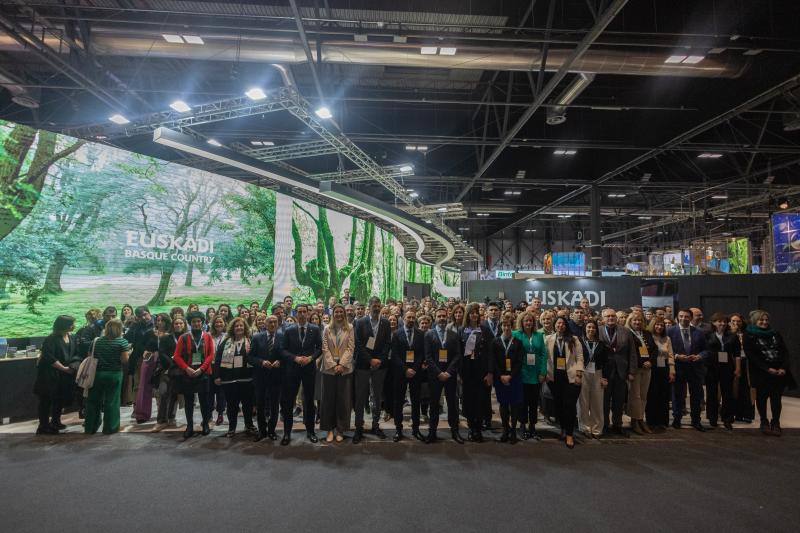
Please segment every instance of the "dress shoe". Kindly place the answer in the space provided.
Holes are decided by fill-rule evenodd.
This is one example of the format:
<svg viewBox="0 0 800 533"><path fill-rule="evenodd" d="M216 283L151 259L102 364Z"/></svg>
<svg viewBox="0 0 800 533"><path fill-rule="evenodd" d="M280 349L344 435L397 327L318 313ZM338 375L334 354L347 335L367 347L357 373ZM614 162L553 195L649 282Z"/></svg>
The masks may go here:
<svg viewBox="0 0 800 533"><path fill-rule="evenodd" d="M357 444L360 443L363 438L363 430L357 428L353 436L353 444Z"/></svg>
<svg viewBox="0 0 800 533"><path fill-rule="evenodd" d="M337 434L335 437L335 441L338 443L340 443L344 440L344 436L341 434Z"/></svg>
<svg viewBox="0 0 800 533"><path fill-rule="evenodd" d="M498 439L498 442L504 443L509 441L509 435L507 431L505 430L504 429L501 435Z"/></svg>
<svg viewBox="0 0 800 533"><path fill-rule="evenodd" d="M712 420L714 421L709 421L709 425L713 428L719 427L718 426L718 421L716 420Z"/></svg>
<svg viewBox="0 0 800 533"><path fill-rule="evenodd" d="M283 446L289 445L291 438L290 434L285 434L281 440L280 444Z"/></svg>
<svg viewBox="0 0 800 533"><path fill-rule="evenodd" d="M226 438L233 438L235 435L236 434L235 431L227 431L225 435Z"/></svg>
<svg viewBox="0 0 800 533"><path fill-rule="evenodd" d="M700 432L705 432L707 431L705 427L700 423L693 423L692 426L694 429Z"/></svg>
<svg viewBox="0 0 800 533"><path fill-rule="evenodd" d="M475 442L479 443L483 443L484 442L484 438L481 431L479 430L477 431L476 432L474 438L475 438Z"/></svg>
<svg viewBox="0 0 800 533"><path fill-rule="evenodd" d="M423 442L427 439L426 438L418 429L416 429L412 431L412 436L418 440Z"/></svg>
<svg viewBox="0 0 800 533"><path fill-rule="evenodd" d="M644 435L644 433L639 424L639 420L632 420L631 423L631 430L638 435Z"/></svg>
<svg viewBox="0 0 800 533"><path fill-rule="evenodd" d="M464 444L464 440L457 429L452 429L451 432L452 438L455 442L460 444Z"/></svg>
<svg viewBox="0 0 800 533"><path fill-rule="evenodd" d="M55 435L60 434L58 430L50 426L39 426L36 431L36 435Z"/></svg>
<svg viewBox="0 0 800 533"><path fill-rule="evenodd" d="M393 442L398 442L403 439L403 434L401 430L398 430L393 437Z"/></svg>
<svg viewBox="0 0 800 533"><path fill-rule="evenodd" d="M185 431L184 430L183 437L184 439L188 439L194 436L194 428L192 427L188 427L188 425Z"/></svg>
<svg viewBox="0 0 800 533"><path fill-rule="evenodd" d="M765 435L772 435L772 431L767 421L762 421L760 424L760 431Z"/></svg>
<svg viewBox="0 0 800 533"><path fill-rule="evenodd" d="M54 421L49 425L54 428L60 431L66 429L67 426L63 424L59 421L58 422Z"/></svg>
<svg viewBox="0 0 800 533"><path fill-rule="evenodd" d="M267 438L267 433L259 433L254 437L253 441L255 442L259 442L264 439Z"/></svg>
<svg viewBox="0 0 800 533"><path fill-rule="evenodd" d="M778 437L782 435L782 430L779 422L774 420L773 420L771 424L771 430L773 435Z"/></svg>
<svg viewBox="0 0 800 533"><path fill-rule="evenodd" d="M307 434L307 439L312 443L318 443L319 440L314 431L308 431Z"/></svg>
<svg viewBox="0 0 800 533"><path fill-rule="evenodd" d="M270 440L275 441L278 439L277 434L273 431L274 432L269 432L268 431L267 436Z"/></svg>
<svg viewBox="0 0 800 533"><path fill-rule="evenodd" d="M436 432L436 431L431 430L426 438L425 442L428 444L432 444L437 442L438 438Z"/></svg>
<svg viewBox="0 0 800 533"><path fill-rule="evenodd" d="M733 429L732 422L728 421L723 421L723 425L726 430L728 431L732 431Z"/></svg>
<svg viewBox="0 0 800 533"><path fill-rule="evenodd" d="M518 441L518 439L516 430L512 429L510 434L509 439L510 444L516 444Z"/></svg>
<svg viewBox="0 0 800 533"><path fill-rule="evenodd" d="M249 434L253 434L257 432L257 428L254 426L247 426L246 428L246 432Z"/></svg>
<svg viewBox="0 0 800 533"><path fill-rule="evenodd" d="M530 439L531 437L531 433L527 431L523 431L521 434L521 439L526 441Z"/></svg>
<svg viewBox="0 0 800 533"><path fill-rule="evenodd" d="M202 431L201 432L203 436L206 436L210 434L210 429L208 420L207 422L203 422L201 427Z"/></svg>
<svg viewBox="0 0 800 533"><path fill-rule="evenodd" d="M381 439L386 439L387 437L385 433L383 432L381 428L377 427L373 427L372 432L374 435Z"/></svg>
<svg viewBox="0 0 800 533"><path fill-rule="evenodd" d="M671 425L675 429L681 429L682 425L680 420L678 419L674 419Z"/></svg>
<svg viewBox="0 0 800 533"><path fill-rule="evenodd" d="M646 434L651 434L655 433L653 431L647 424L644 420L640 420L639 423L640 429Z"/></svg>
<svg viewBox="0 0 800 533"><path fill-rule="evenodd" d="M216 419L215 424L215 425L220 426L218 425L223 425L224 421L222 413L221 415L220 413Z"/></svg>

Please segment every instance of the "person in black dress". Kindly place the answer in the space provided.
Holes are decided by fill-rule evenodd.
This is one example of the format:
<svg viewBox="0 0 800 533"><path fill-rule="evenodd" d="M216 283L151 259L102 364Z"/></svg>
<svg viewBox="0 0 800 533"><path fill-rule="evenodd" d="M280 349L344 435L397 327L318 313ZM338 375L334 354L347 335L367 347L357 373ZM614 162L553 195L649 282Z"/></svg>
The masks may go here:
<svg viewBox="0 0 800 533"><path fill-rule="evenodd" d="M555 323L555 333L547 337L545 342L548 354L547 375L547 381L552 394L556 416L561 429L561 437L570 449L574 448L574 440L573 435L576 417L576 404L580 393L582 376L584 369L584 357L581 343L571 334L566 317L559 317Z"/></svg>
<svg viewBox="0 0 800 533"><path fill-rule="evenodd" d="M503 431L499 441L513 444L517 442L516 428L524 398L521 374L521 369L525 355L522 343L512 335L514 320L513 312L506 312L503 316L501 322L501 334L491 341L489 362L490 378L494 381L495 393L500 409Z"/></svg>
<svg viewBox="0 0 800 533"><path fill-rule="evenodd" d="M60 421L67 388L71 392L76 370L69 365L77 353L77 344L72 334L75 324L75 319L68 315L60 315L55 319L51 334L44 340L37 366L37 375L34 387L34 392L39 398L39 405L38 409L39 425L35 434L58 434L60 430L67 429Z"/></svg>
<svg viewBox="0 0 800 533"><path fill-rule="evenodd" d="M706 345L710 355L707 363L706 386L706 414L711 426L716 428L721 414L724 427L730 431L735 417L734 400L734 379L741 376L741 364L739 356L741 352L738 336L728 331L728 317L721 313L716 313L710 318L714 330L707 335ZM722 400L720 409L719 394Z"/></svg>
<svg viewBox="0 0 800 533"><path fill-rule="evenodd" d="M468 441L483 442L482 430L485 418L484 405L489 402L484 398L490 395L492 379L489 375L490 354L488 349L492 339L487 340L480 323L479 304L471 303L464 314L463 324L458 333L461 343L463 355L461 372L462 386L462 400L464 415L469 429L468 434Z"/></svg>

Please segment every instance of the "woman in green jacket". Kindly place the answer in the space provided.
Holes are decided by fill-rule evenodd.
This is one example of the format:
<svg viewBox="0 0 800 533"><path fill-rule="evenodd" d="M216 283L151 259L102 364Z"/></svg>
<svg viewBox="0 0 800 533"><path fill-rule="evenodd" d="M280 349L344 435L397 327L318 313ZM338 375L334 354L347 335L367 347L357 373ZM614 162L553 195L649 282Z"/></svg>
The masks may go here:
<svg viewBox="0 0 800 533"><path fill-rule="evenodd" d="M123 323L118 319L112 319L105 324L104 334L95 341L93 348L94 357L98 359L96 372L93 386L89 390L86 406L84 429L87 434L95 434L100 426L102 416L103 434L110 434L119 431L120 421L120 406L123 375L123 367L127 368L127 364L131 349L130 343L122 337L123 331Z"/></svg>
<svg viewBox="0 0 800 533"><path fill-rule="evenodd" d="M522 343L525 355L521 372L523 388L524 401L520 418L523 440L533 439L541 440L535 429L541 385L547 376L547 359L543 333L536 330L536 321L532 312L526 311L518 316L515 330L512 335ZM525 426L527 420L529 426Z"/></svg>

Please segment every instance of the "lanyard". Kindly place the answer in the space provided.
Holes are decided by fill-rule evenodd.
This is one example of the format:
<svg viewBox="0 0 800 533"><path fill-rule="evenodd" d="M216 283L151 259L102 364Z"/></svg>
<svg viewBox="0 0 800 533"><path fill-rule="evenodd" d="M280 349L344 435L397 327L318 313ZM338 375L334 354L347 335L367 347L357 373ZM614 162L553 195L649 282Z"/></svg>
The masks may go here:
<svg viewBox="0 0 800 533"><path fill-rule="evenodd" d="M609 331L607 326L605 326L605 330L608 338L609 338L609 343L613 345L617 334L617 330L615 327L613 335L609 335Z"/></svg>
<svg viewBox="0 0 800 533"><path fill-rule="evenodd" d="M557 337L556 342L556 344L558 351L559 356L564 357L566 356L565 351L565 341L562 339L558 339Z"/></svg>
<svg viewBox="0 0 800 533"><path fill-rule="evenodd" d="M373 335L373 336L377 338L379 330L380 330L380 317L376 323L373 323L372 319L370 317L370 324Z"/></svg>
<svg viewBox="0 0 800 533"><path fill-rule="evenodd" d="M436 328L436 332L441 344L442 348L446 348L446 331L445 331L443 336L442 332L441 334L438 325Z"/></svg>
<svg viewBox="0 0 800 533"><path fill-rule="evenodd" d="M637 337L637 338L641 343L643 346L646 345L644 338L641 332L638 332L632 329L629 330Z"/></svg>
<svg viewBox="0 0 800 533"><path fill-rule="evenodd" d="M409 337L409 331L407 328L405 332L406 334L407 342L409 347L413 347L414 333L413 329L409 330L411 331L411 335Z"/></svg>
<svg viewBox="0 0 800 533"><path fill-rule="evenodd" d="M594 356L598 343L597 341L588 341L587 339L587 347L590 355L589 360L590 362L594 360Z"/></svg>
<svg viewBox="0 0 800 533"><path fill-rule="evenodd" d="M491 330L494 337L497 337L497 324L490 320L488 323L489 323L490 330Z"/></svg>
<svg viewBox="0 0 800 533"><path fill-rule="evenodd" d="M298 326L298 335L300 342L300 348L302 349L305 343L305 341L308 332L307 325L303 325L305 326ZM299 335L301 330L305 331L304 332L303 335Z"/></svg>
<svg viewBox="0 0 800 533"><path fill-rule="evenodd" d="M505 357L508 358L509 356L509 351L511 346L513 342L510 338L507 344L506 341L501 335L500 339L503 345L505 353Z"/></svg>

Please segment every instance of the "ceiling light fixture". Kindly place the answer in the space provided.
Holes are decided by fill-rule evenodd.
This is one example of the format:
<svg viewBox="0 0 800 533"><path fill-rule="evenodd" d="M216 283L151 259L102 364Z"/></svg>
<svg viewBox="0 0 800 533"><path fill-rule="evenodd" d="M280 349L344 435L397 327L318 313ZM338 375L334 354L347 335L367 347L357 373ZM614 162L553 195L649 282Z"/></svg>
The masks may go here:
<svg viewBox="0 0 800 533"><path fill-rule="evenodd" d="M650 216L638 216L637 218L640 220L649 220L653 218Z"/></svg>
<svg viewBox="0 0 800 533"><path fill-rule="evenodd" d="M455 55L457 51L457 47L441 47L439 51L439 55L451 56Z"/></svg>
<svg viewBox="0 0 800 533"><path fill-rule="evenodd" d="M205 44L203 40L200 36L192 35L183 35L183 39L189 44L199 45L203 45Z"/></svg>
<svg viewBox="0 0 800 533"><path fill-rule="evenodd" d="M712 194L711 199L718 200L726 200L728 199L728 195L726 194L719 194L717 195L713 195Z"/></svg>
<svg viewBox="0 0 800 533"><path fill-rule="evenodd" d="M405 148L405 150L410 151L415 151L417 150L417 146L415 145L406 145Z"/></svg>
<svg viewBox="0 0 800 533"><path fill-rule="evenodd" d="M559 150L554 150L553 154L556 155L565 155L566 151L562 149L557 149Z"/></svg>
<svg viewBox="0 0 800 533"><path fill-rule="evenodd" d="M536 232L538 230L529 228L524 230L524 231L528 233Z"/></svg>
<svg viewBox="0 0 800 533"><path fill-rule="evenodd" d="M223 145L218 141L212 138L211 138L207 140L207 143L213 146L220 147Z"/></svg>
<svg viewBox="0 0 800 533"><path fill-rule="evenodd" d="M624 193L610 193L606 196L608 196L608 198L625 198L627 195Z"/></svg>
<svg viewBox="0 0 800 533"><path fill-rule="evenodd" d="M184 42L183 38L179 35L173 34L162 34L162 36L166 42L176 44L183 44Z"/></svg>
<svg viewBox="0 0 800 533"><path fill-rule="evenodd" d="M724 156L722 155L724 154L719 153L702 153L697 156L697 158L708 159L718 159Z"/></svg>
<svg viewBox="0 0 800 533"><path fill-rule="evenodd" d="M749 49L744 52L743 51L743 55L750 56L754 56L759 54L763 52L763 49Z"/></svg>
<svg viewBox="0 0 800 533"><path fill-rule="evenodd" d="M411 192L410 194L409 192L409 197L414 198L415 198L419 197L419 193L415 192Z"/></svg>
<svg viewBox="0 0 800 533"><path fill-rule="evenodd" d="M181 100L177 100L172 102L169 107L178 112L183 113L190 112L191 108L188 104Z"/></svg>
<svg viewBox="0 0 800 533"><path fill-rule="evenodd" d="M670 55L669 57L665 59L664 63L667 64L678 64L684 61L687 57L686 55Z"/></svg>
<svg viewBox="0 0 800 533"><path fill-rule="evenodd" d="M491 215L488 213L476 213L476 216L481 217L487 217Z"/></svg>
<svg viewBox="0 0 800 533"><path fill-rule="evenodd" d="M681 63L686 64L697 64L704 60L706 56L700 55L690 55Z"/></svg>
<svg viewBox="0 0 800 533"><path fill-rule="evenodd" d="M112 122L119 125L124 125L129 123L131 122L127 118L120 114L115 114L108 118Z"/></svg>
<svg viewBox="0 0 800 533"><path fill-rule="evenodd" d="M404 173L408 173L413 172L413 166L409 164L406 164L399 167L400 172Z"/></svg>
<svg viewBox="0 0 800 533"><path fill-rule="evenodd" d="M439 207L438 209L437 207L437 212L447 212L447 207Z"/></svg>
<svg viewBox="0 0 800 533"><path fill-rule="evenodd" d="M423 55L436 55L438 52L438 47L434 46L422 46L420 49L420 53Z"/></svg>
<svg viewBox="0 0 800 533"><path fill-rule="evenodd" d="M265 99L266 95L264 91L260 88L254 87L245 92L245 95L250 99L256 101Z"/></svg>
<svg viewBox="0 0 800 533"><path fill-rule="evenodd" d="M315 113L319 118L324 119L329 119L333 117L332 113L329 108L325 106L322 106L315 110Z"/></svg>
<svg viewBox="0 0 800 533"><path fill-rule="evenodd" d="M425 152L428 150L428 146L424 145L419 145L421 146L417 146L417 151L424 152Z"/></svg>
<svg viewBox="0 0 800 533"><path fill-rule="evenodd" d="M778 202L778 206L780 210L785 210L789 208L789 203L788 198L781 198Z"/></svg>
<svg viewBox="0 0 800 533"><path fill-rule="evenodd" d="M570 214L561 214L556 216L559 218L565 219L570 218L574 215Z"/></svg>

